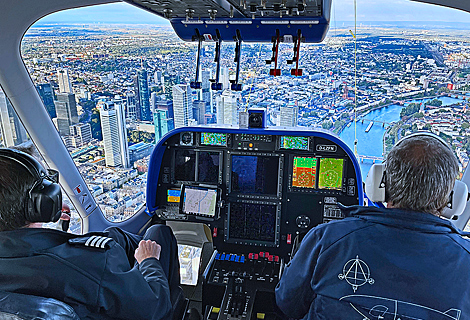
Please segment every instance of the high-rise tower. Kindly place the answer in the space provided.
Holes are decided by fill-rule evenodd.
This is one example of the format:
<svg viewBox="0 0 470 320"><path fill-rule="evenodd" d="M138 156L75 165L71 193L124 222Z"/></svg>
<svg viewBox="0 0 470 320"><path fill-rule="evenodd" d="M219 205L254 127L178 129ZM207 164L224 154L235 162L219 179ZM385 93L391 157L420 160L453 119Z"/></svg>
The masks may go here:
<svg viewBox="0 0 470 320"><path fill-rule="evenodd" d="M53 90L50 84L48 83L41 83L43 84L38 84L36 87L41 98L51 118L55 118L57 115L56 116L56 111L54 103L54 95Z"/></svg>
<svg viewBox="0 0 470 320"><path fill-rule="evenodd" d="M150 102L149 98L150 98L148 82L148 77L146 69L142 69L137 71L137 75L135 79L136 94L137 106L137 119L144 121L152 121L151 116L150 106Z"/></svg>
<svg viewBox="0 0 470 320"><path fill-rule="evenodd" d="M76 106L75 95L70 93L57 93L57 99L55 102L56 111L57 115L57 124L59 133L64 136L70 134L70 126L78 123L79 119Z"/></svg>
<svg viewBox="0 0 470 320"><path fill-rule="evenodd" d="M192 106L190 103L190 98L191 90L189 85L174 85L173 88L173 104L174 120L174 124L175 128L183 127L188 125L189 118L191 120L191 111Z"/></svg>
<svg viewBox="0 0 470 320"><path fill-rule="evenodd" d="M1 130L3 141L4 147L9 147L17 145L25 142L28 138L25 130L9 101L4 93L0 89L0 120Z"/></svg>
<svg viewBox="0 0 470 320"><path fill-rule="evenodd" d="M114 167L121 166L125 168L129 168L129 153L127 139L127 134L125 124L124 112L122 104L114 104L113 102L107 101L103 106L100 115L103 139L106 166Z"/></svg>
<svg viewBox="0 0 470 320"><path fill-rule="evenodd" d="M65 69L59 69L57 72L58 82L59 88L59 92L62 93L73 93L72 88L72 87L68 71L68 69L63 68Z"/></svg>

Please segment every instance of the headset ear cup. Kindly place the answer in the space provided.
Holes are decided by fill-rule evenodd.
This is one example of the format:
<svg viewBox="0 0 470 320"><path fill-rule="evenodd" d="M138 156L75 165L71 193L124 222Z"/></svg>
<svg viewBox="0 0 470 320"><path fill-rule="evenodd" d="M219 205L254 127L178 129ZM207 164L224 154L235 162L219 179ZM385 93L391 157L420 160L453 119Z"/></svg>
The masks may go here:
<svg viewBox="0 0 470 320"><path fill-rule="evenodd" d="M42 184L42 185L32 190L27 213L29 222L57 222L61 215L62 197L60 186L45 179Z"/></svg>

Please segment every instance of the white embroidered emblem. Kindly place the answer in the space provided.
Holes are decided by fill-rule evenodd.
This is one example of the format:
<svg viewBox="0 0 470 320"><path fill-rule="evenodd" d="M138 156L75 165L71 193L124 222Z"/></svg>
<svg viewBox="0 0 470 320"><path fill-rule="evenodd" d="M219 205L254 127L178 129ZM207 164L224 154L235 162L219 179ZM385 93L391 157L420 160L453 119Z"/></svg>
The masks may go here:
<svg viewBox="0 0 470 320"><path fill-rule="evenodd" d="M357 255L356 258L350 260L344 265L343 269L343 273L339 274L338 277L340 280L344 280L352 286L354 292L361 286L367 283L371 285L376 281L370 277L370 270L367 264L362 260L361 261Z"/></svg>

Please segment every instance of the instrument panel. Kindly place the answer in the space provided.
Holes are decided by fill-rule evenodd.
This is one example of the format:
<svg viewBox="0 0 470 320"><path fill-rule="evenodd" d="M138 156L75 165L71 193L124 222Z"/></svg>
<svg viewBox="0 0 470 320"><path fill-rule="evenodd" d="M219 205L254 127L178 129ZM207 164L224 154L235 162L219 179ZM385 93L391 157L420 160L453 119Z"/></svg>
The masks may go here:
<svg viewBox="0 0 470 320"><path fill-rule="evenodd" d="M164 220L172 220L205 223L211 228L215 248L220 252L232 252L246 255L258 249L267 250L283 259L288 259L294 241L316 225L343 218L337 204L354 205L363 203L362 181L358 163L351 151L339 138L323 131L283 131L268 129L232 129L195 127L175 129L157 145L150 161L147 195L147 204L149 211Z"/></svg>

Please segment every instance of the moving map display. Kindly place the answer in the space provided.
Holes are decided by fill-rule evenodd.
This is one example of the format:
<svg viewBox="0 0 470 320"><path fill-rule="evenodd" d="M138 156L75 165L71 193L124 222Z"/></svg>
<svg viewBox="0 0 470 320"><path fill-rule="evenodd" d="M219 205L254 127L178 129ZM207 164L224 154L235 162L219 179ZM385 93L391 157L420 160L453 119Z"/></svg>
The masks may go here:
<svg viewBox="0 0 470 320"><path fill-rule="evenodd" d="M201 141L200 141L202 145L215 146L226 146L227 144L227 135L223 133L201 133Z"/></svg>
<svg viewBox="0 0 470 320"><path fill-rule="evenodd" d="M318 189L327 189L340 190L342 189L343 175L344 159L326 158L321 158L320 161L319 171L318 178Z"/></svg>
<svg viewBox="0 0 470 320"><path fill-rule="evenodd" d="M296 157L296 155L293 159L292 187L307 188L315 188L316 184L317 157Z"/></svg>
<svg viewBox="0 0 470 320"><path fill-rule="evenodd" d="M217 200L217 190L213 189L197 187L185 187L184 194L182 210L184 213L208 216L212 217L215 216Z"/></svg>
<svg viewBox="0 0 470 320"><path fill-rule="evenodd" d="M285 136L281 136L280 141L280 149L297 150L309 150L309 138L307 137L286 136Z"/></svg>

